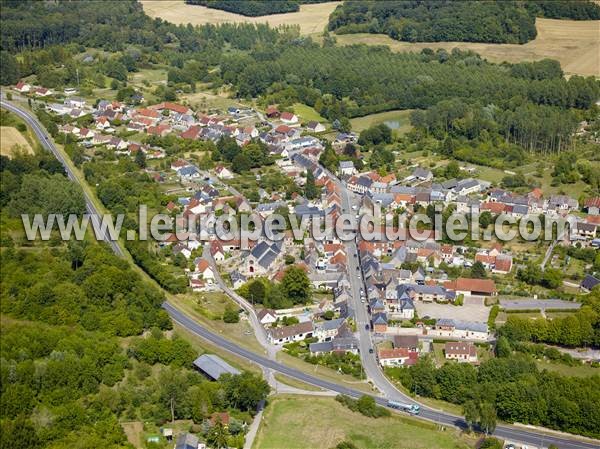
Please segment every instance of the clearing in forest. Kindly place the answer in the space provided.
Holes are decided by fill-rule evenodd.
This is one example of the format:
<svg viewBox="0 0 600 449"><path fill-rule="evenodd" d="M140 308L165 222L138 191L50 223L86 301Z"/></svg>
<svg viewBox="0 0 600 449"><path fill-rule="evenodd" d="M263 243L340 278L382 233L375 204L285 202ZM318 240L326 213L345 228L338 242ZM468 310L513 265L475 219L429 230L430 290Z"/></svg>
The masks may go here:
<svg viewBox="0 0 600 449"><path fill-rule="evenodd" d="M282 25L299 25L302 34L321 33L327 25L329 16L340 2L331 2L300 5L300 11L296 12L256 17L249 17L203 6L185 4L183 0L140 0L145 13L153 18L159 17L174 24L185 24L190 23L194 25L216 24L228 22L237 23L267 23L275 27Z"/></svg>

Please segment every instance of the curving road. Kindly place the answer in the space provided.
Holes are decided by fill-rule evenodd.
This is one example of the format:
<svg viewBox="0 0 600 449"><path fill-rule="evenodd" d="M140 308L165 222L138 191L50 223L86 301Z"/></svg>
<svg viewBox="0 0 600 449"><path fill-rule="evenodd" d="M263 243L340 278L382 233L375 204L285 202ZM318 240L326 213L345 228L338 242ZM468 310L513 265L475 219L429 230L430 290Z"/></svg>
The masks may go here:
<svg viewBox="0 0 600 449"><path fill-rule="evenodd" d="M238 346L225 338L208 330L184 314L168 302L164 302L163 307L175 322L184 327L189 331L210 342L235 355L251 361L261 366L309 384L356 398L363 396L363 392L356 390L324 380L270 359ZM537 446L553 444L562 449L596 449L600 447L598 443L574 440L566 437L543 434L533 431L505 425L498 425L494 433L497 437L513 441L518 441ZM462 417L458 417L451 414L422 407L419 417L447 426L452 426L460 428L466 428L466 423ZM387 399L377 396L373 396L377 403L383 406L387 405Z"/></svg>
<svg viewBox="0 0 600 449"><path fill-rule="evenodd" d="M99 222L101 216L96 207L87 193L82 183L72 170L61 152L57 149L52 140L35 116L26 110L18 107L4 100L0 100L0 106L5 109L17 115L25 121L35 133L43 148L51 152L62 165L69 179L74 182L80 185L85 198L87 212L93 222ZM102 237L102 240L109 244L114 253L123 258L124 253L116 241L112 240L106 232Z"/></svg>

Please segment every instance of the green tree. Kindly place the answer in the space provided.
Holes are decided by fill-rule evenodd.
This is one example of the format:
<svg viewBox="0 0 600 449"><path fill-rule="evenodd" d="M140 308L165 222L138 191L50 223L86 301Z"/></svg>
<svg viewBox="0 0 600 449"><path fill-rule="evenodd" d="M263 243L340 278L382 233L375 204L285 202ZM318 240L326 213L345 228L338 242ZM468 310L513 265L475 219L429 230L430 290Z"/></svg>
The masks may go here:
<svg viewBox="0 0 600 449"><path fill-rule="evenodd" d="M219 381L224 387L226 400L230 406L244 411L248 411L252 412L256 410L258 404L266 398L270 390L268 383L259 375L246 371L241 374L235 376L226 374L220 377Z"/></svg>
<svg viewBox="0 0 600 449"><path fill-rule="evenodd" d="M4 85L4 86L16 84L18 81L20 76L18 63L15 57L6 51L0 51L0 67L2 67L2 70L0 70L0 85Z"/></svg>
<svg viewBox="0 0 600 449"><path fill-rule="evenodd" d="M305 271L298 266L291 266L286 269L281 282L281 286L287 298L295 304L305 304L309 302L311 298L311 284Z"/></svg>
<svg viewBox="0 0 600 449"><path fill-rule="evenodd" d="M219 418L217 418L216 422L211 426L208 432L206 439L209 446L219 449L226 448L228 447L227 440L229 436L229 433Z"/></svg>
<svg viewBox="0 0 600 449"><path fill-rule="evenodd" d="M319 191L315 183L315 180L314 175L311 170L306 172L305 196L305 197L310 200L314 199L318 197Z"/></svg>
<svg viewBox="0 0 600 449"><path fill-rule="evenodd" d="M471 277L477 279L484 279L487 277L487 273L485 268L481 261L476 261L472 266L470 272L471 270Z"/></svg>
<svg viewBox="0 0 600 449"><path fill-rule="evenodd" d="M496 425L497 418L496 415L496 411L493 405L487 402L485 402L480 404L479 411L479 424L482 430L488 435L494 432Z"/></svg>
<svg viewBox="0 0 600 449"><path fill-rule="evenodd" d="M135 157L135 162L138 166L138 167L142 169L146 168L146 155L141 149L136 152Z"/></svg>
<svg viewBox="0 0 600 449"><path fill-rule="evenodd" d="M238 323L240 319L238 311L232 308L226 308L226 309L223 314L223 321L226 323Z"/></svg>
<svg viewBox="0 0 600 449"><path fill-rule="evenodd" d="M465 402L463 406L463 413L465 417L466 422L470 431L472 430L479 420L479 409L476 403L473 400Z"/></svg>
<svg viewBox="0 0 600 449"><path fill-rule="evenodd" d="M250 170L251 166L251 162L248 157L243 153L239 153L233 158L232 165L232 170L238 174L246 172Z"/></svg>

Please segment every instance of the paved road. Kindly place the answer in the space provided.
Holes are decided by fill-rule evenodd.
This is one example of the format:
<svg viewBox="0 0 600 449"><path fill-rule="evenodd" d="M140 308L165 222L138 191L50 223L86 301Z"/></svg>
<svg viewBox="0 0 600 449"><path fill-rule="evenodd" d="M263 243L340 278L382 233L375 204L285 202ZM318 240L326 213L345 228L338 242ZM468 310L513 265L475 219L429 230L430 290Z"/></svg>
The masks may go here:
<svg viewBox="0 0 600 449"><path fill-rule="evenodd" d="M46 150L50 151L63 166L69 179L77 183L81 186L85 199L87 212L90 216L91 220L95 221L100 219L100 214L78 178L73 172L60 151L55 146L51 138L36 118L32 114L25 110L3 100L0 100L0 106L14 113L23 119L29 125L36 135L42 145ZM106 232L101 238L110 245L111 249L119 256L123 257L123 252L117 242L110 239Z"/></svg>
<svg viewBox="0 0 600 449"><path fill-rule="evenodd" d="M163 306L175 322L184 327L189 331L203 338L229 352L258 364L271 370L276 371L290 377L312 385L356 398L363 396L362 392L318 378L270 359L238 346L225 338L208 330L184 314L166 301ZM561 436L555 436L543 435L537 432L504 425L499 425L494 433L498 437L522 442L533 445L539 445L543 441L544 446L553 444L562 449L598 449L599 445L595 443L572 440ZM420 417L433 421L442 425L465 428L466 424L464 418L422 407ZM378 396L373 396L378 404L385 406L388 400Z"/></svg>

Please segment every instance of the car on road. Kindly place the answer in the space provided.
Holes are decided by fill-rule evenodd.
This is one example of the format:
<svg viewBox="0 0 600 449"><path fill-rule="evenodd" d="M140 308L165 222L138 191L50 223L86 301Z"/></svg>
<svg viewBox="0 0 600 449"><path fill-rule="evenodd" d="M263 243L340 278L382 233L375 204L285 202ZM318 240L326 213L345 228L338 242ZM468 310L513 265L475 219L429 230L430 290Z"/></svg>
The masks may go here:
<svg viewBox="0 0 600 449"><path fill-rule="evenodd" d="M369 324L366 324L365 327L366 330L369 330L370 327Z"/></svg>
<svg viewBox="0 0 600 449"><path fill-rule="evenodd" d="M374 352L373 348L369 348L369 352L370 354L374 353Z"/></svg>

